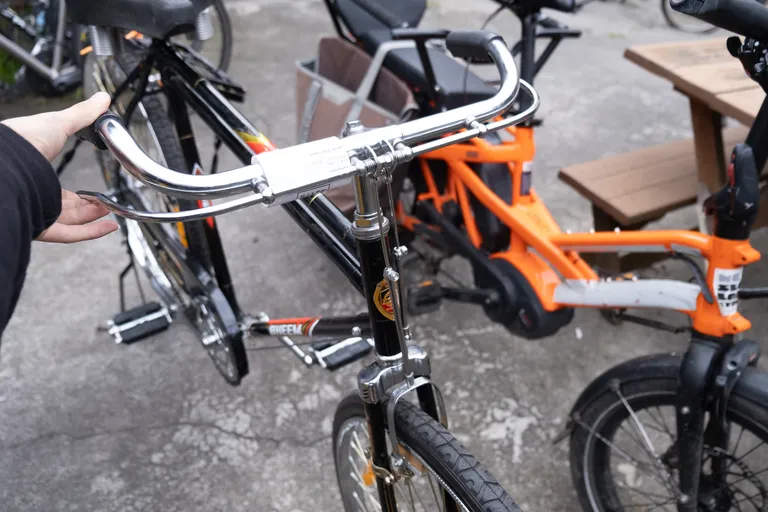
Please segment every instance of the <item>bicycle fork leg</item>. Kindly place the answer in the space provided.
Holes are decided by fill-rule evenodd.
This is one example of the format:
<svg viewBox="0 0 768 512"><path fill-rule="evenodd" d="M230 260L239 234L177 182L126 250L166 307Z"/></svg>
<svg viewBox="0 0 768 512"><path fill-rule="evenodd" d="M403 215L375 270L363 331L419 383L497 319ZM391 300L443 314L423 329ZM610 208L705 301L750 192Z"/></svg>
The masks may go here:
<svg viewBox="0 0 768 512"><path fill-rule="evenodd" d="M365 409L368 421L369 435L371 442L371 456L374 467L385 468L389 468L389 457L387 449L386 428L386 419L382 413L381 404L377 403L371 403L365 402ZM394 489L392 483L387 483L384 476L377 474L376 479L380 503L382 512L396 512L397 510Z"/></svg>
<svg viewBox="0 0 768 512"><path fill-rule="evenodd" d="M715 369L725 349L724 339L705 338L695 333L683 359L680 371L676 402L676 413L678 437L680 493L678 497L678 512L696 512L698 507L699 482L701 473L705 414L707 410L707 398L710 392Z"/></svg>

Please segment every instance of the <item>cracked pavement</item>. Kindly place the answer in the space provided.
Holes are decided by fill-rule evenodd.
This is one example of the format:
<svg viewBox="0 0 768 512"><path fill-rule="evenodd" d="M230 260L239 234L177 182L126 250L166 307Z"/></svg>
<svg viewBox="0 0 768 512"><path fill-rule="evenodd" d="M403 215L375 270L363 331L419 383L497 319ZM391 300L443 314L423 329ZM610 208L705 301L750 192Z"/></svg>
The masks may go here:
<svg viewBox="0 0 768 512"><path fill-rule="evenodd" d="M191 330L182 324L133 346L116 346L99 326L118 311L117 275L127 261L116 234L100 240L73 246L36 245L25 289L0 351L0 507L4 511L300 511L340 509L330 439L334 407L354 386L360 362L335 373L306 368L287 350L250 351L251 373L239 388L231 388L220 378ZM446 396L452 431L493 473L525 511L576 511L565 444L551 445L579 391L600 372L632 356L685 348L686 338L633 325L611 326L594 311L578 311L573 322L548 339L533 342L515 338L470 305L446 303L436 313L413 320L415 338L431 355L434 377ZM582 39L563 41L535 84L542 97L534 184L564 230L590 228L589 204L556 178L558 167L690 135L689 111L685 99L664 82L622 58L623 50L632 44L693 38L665 28L655 2L620 5L595 1L578 14L552 16L584 31ZM346 281L280 209L252 209L220 217L220 227L241 305L250 312L266 311L272 316L355 313L365 306ZM236 44L231 74L249 90L249 99L242 109L279 147L295 142L294 62L313 56L319 35L332 33L332 26L320 0L230 1ZM433 0L424 25L477 29L496 6L490 1ZM90 151L84 149L61 179L66 188L103 190ZM0 118L63 105L36 100L0 106ZM504 13L488 26L513 42L519 34L518 22ZM742 308L754 324L753 337L759 339L768 326L759 303L748 303ZM648 272L687 280L688 274L680 263L666 262ZM745 283L764 283L767 264L760 262L745 271ZM451 260L446 268L468 282L471 274L463 261ZM691 208L663 222L679 227L693 221ZM757 232L752 242L759 251L768 249L765 232ZM674 314L650 312L652 318L680 323L682 319ZM210 154L211 136L200 130L201 147ZM237 165L230 154L222 154L221 168ZM129 300L139 300L135 285L128 281ZM277 346L277 342L259 340L253 346Z"/></svg>

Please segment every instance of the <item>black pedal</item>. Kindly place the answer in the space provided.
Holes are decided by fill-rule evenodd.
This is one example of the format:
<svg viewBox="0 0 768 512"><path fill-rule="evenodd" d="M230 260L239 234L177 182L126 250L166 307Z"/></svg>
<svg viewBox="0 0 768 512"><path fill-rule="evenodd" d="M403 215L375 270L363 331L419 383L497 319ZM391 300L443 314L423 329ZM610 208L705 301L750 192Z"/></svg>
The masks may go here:
<svg viewBox="0 0 768 512"><path fill-rule="evenodd" d="M419 285L409 289L407 295L408 309L409 313L415 316L430 313L438 310L444 297L442 287L437 283L433 281L425 281Z"/></svg>
<svg viewBox="0 0 768 512"><path fill-rule="evenodd" d="M152 335L165 330L170 326L172 319L167 308L159 303L151 302L118 314L108 322L108 331L116 343L127 344L135 343Z"/></svg>
<svg viewBox="0 0 768 512"><path fill-rule="evenodd" d="M373 348L372 341L367 338L353 337L331 345L329 342L323 342L313 343L310 350L320 366L328 370L333 371L358 360L370 353Z"/></svg>

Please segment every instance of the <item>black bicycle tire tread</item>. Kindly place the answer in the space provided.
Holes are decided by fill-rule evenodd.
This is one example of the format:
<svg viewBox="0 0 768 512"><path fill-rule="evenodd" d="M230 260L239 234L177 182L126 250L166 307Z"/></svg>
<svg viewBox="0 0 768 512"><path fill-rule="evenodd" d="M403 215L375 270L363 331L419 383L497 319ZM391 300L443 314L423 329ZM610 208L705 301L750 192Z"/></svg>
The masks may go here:
<svg viewBox="0 0 768 512"><path fill-rule="evenodd" d="M187 166L176 131L159 98L155 96L146 96L141 100L154 130L167 165L172 169L190 172ZM208 269L212 269L210 252L203 224L204 220L183 223L184 228L190 252ZM236 386L240 384L243 376L248 373L247 364L247 358L241 332L233 336L228 336L229 349L233 351L238 372L234 380L222 374L229 384ZM140 55L130 51L124 52L118 52L116 56L120 65L126 70L131 70L139 64ZM177 199L180 210L189 210L198 208L197 202L191 200Z"/></svg>
<svg viewBox="0 0 768 512"><path fill-rule="evenodd" d="M570 463L573 485L583 510L592 510L586 491L586 487L584 475L585 469L582 463L587 440L590 432L581 425L576 425L570 437ZM734 389L728 403L727 416L748 421L762 427L768 436L768 389L759 402L740 395L738 384ZM600 406L607 401L606 397L613 395L616 402L620 400L606 382L605 388L599 392L598 396L579 413L579 422L591 427L593 423L600 415L600 411L609 408L611 404ZM625 384L634 388L648 388L651 392L655 386L657 390L667 393L677 388L677 378L665 373L667 369L659 368L659 377L647 376L642 380L631 380ZM593 469L593 475L600 473L602 469ZM610 419L605 419L603 423L609 423ZM624 389L624 383L619 385Z"/></svg>
<svg viewBox="0 0 768 512"><path fill-rule="evenodd" d="M398 402L395 417L398 438L402 440L416 453L444 480L471 511L521 511L519 507L507 492L469 450L465 447L444 427L427 413L410 402ZM453 476L458 477L452 482Z"/></svg>
<svg viewBox="0 0 768 512"><path fill-rule="evenodd" d="M143 105L156 136L167 165L174 170L187 173L191 172L187 165L176 131L159 98L155 96L146 96L140 101ZM206 268L211 269L211 258L204 226L202 220L183 223L184 231L190 253ZM130 50L126 51L118 51L116 57L118 62L126 73L136 67L140 62L140 55ZM198 205L194 200L178 199L179 208L184 211L197 209Z"/></svg>
<svg viewBox="0 0 768 512"><path fill-rule="evenodd" d="M520 508L490 473L448 430L417 406L407 401L398 402L395 418L398 439L427 464L465 504L471 512L519 512ZM364 404L358 393L353 393L344 398L338 405L334 419L333 430L333 446L334 460L337 456L338 434L344 422L356 416L365 418Z"/></svg>
<svg viewBox="0 0 768 512"><path fill-rule="evenodd" d="M228 71L231 61L233 46L233 34L231 22L231 19L222 0L215 0L214 7L216 9L218 18L219 18L222 32L222 51L220 56L219 67L222 71Z"/></svg>

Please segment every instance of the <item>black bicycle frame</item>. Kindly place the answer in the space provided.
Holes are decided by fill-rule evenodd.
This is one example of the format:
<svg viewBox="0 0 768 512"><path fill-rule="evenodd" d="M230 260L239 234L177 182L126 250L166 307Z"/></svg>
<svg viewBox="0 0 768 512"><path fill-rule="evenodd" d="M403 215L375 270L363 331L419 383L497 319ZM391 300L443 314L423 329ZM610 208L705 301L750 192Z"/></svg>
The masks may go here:
<svg viewBox="0 0 768 512"><path fill-rule="evenodd" d="M368 312L357 316L339 317L311 317L267 320L249 325L251 334L267 336L311 336L333 338L371 335L377 356L395 356L401 352L396 323L385 299L388 289L384 274L386 255L390 262L396 259L388 234L376 240L356 240L352 234L352 224L332 202L321 194L311 198L300 199L281 206L342 272L356 289L367 298ZM267 139L228 100L242 101L244 91L217 72L199 56L187 48L156 40L147 48L149 52L139 67L150 63L161 73L161 88L168 98L169 111L176 127L188 167L193 170L200 160L186 106L190 106L214 133L244 164L248 165L257 153L248 143ZM238 318L243 318L243 311L239 307L217 226L213 219L206 219L204 225L211 256L211 266L218 285ZM372 459L377 466L389 467L389 457L385 435L386 419L379 404L365 404L371 435ZM422 386L416 390L421 409L437 420L441 420L432 388ZM394 488L377 475L380 503L388 510L395 510ZM189 64L190 59L210 71L213 78L204 77ZM446 505L451 509L452 499L445 493ZM137 93L139 97L146 92L141 86ZM140 76L134 71L130 76Z"/></svg>

